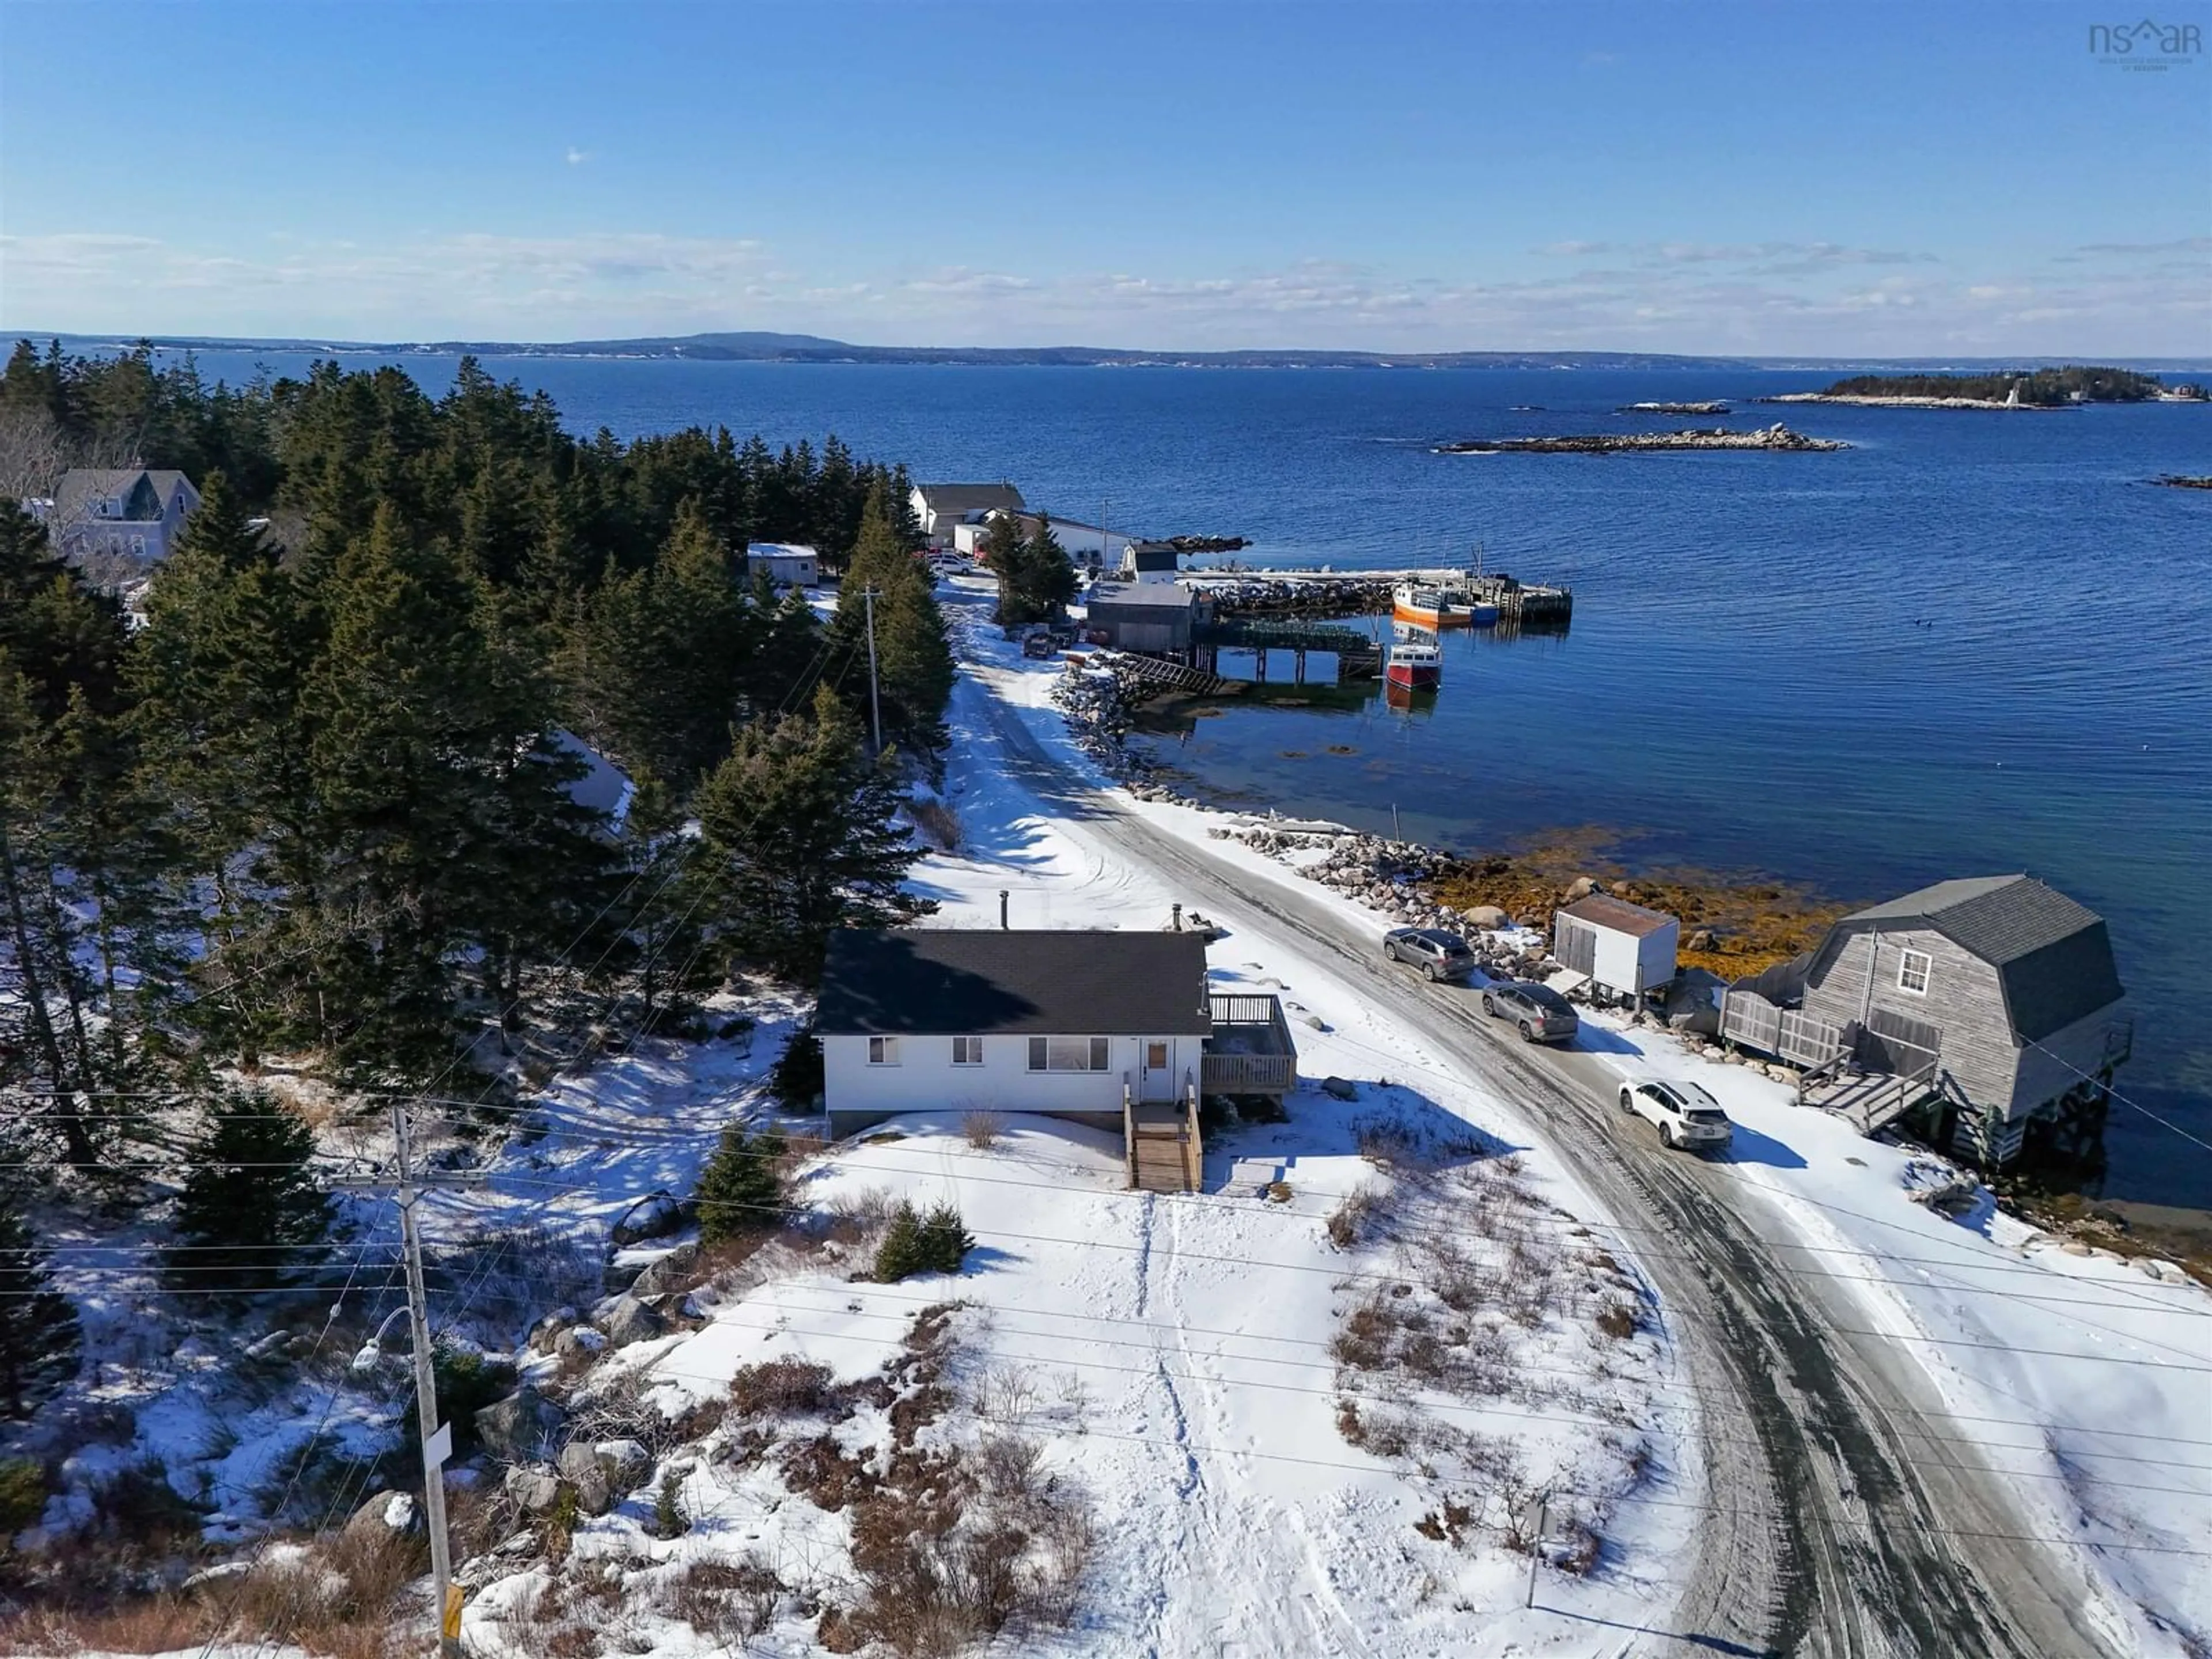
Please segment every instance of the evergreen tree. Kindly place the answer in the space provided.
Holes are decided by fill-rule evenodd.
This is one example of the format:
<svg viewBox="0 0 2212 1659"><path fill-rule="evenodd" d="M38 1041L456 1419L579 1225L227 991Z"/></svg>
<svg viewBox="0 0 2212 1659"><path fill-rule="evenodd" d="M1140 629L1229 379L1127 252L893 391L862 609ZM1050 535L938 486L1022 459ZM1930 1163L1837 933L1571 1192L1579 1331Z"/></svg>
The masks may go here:
<svg viewBox="0 0 2212 1659"><path fill-rule="evenodd" d="M1072 563L1052 532L1048 520L1039 517L1034 532L1026 532L1019 515L1003 513L994 522L986 545L986 564L1000 578L999 621L1008 625L1057 620L1079 590L1079 580Z"/></svg>
<svg viewBox="0 0 2212 1659"><path fill-rule="evenodd" d="M210 1100L173 1224L180 1246L169 1253L169 1272L181 1287L238 1291L283 1285L308 1250L323 1240L330 1224L331 1202L318 1184L309 1161L316 1147L306 1122L263 1091L234 1091Z"/></svg>
<svg viewBox="0 0 2212 1659"><path fill-rule="evenodd" d="M310 683L314 738L311 759L331 850L323 899L350 923L319 962L336 1009L322 1033L344 1062L379 1075L433 1076L449 1063L455 1011L447 956L470 942L466 921L485 896L477 862L491 842L497 771L518 736L498 721L495 669L478 627L475 588L443 545L421 539L381 507L370 532L347 550L329 578L330 646Z"/></svg>
<svg viewBox="0 0 2212 1659"><path fill-rule="evenodd" d="M879 701L886 739L921 752L933 752L944 744L943 718L957 673L944 622L928 578L899 531L884 477L877 477L871 487L830 635L833 661L864 665L867 650L865 590L874 591L874 636Z"/></svg>
<svg viewBox="0 0 2212 1659"><path fill-rule="evenodd" d="M738 715L749 660L759 630L730 553L696 502L684 502L665 547L650 569L611 574L587 609L586 623L564 655L562 665L587 733L635 775L650 775L683 793L729 750L731 726Z"/></svg>
<svg viewBox="0 0 2212 1659"><path fill-rule="evenodd" d="M734 1123L723 1131L717 1151L701 1174L697 1192L702 1243L708 1245L775 1228L781 1222L788 1202L787 1183L781 1170L788 1146L781 1133L771 1128L751 1134Z"/></svg>
<svg viewBox="0 0 2212 1659"><path fill-rule="evenodd" d="M33 1242L19 1190L0 1185L0 1420L21 1419L76 1371L81 1338L80 1323L68 1301L52 1290L45 1255Z"/></svg>
<svg viewBox="0 0 2212 1659"><path fill-rule="evenodd" d="M968 1232L957 1208L942 1201L924 1213L902 1200L877 1250L873 1276L880 1282L893 1282L917 1273L957 1274L962 1270L966 1252L974 1248L975 1241Z"/></svg>
<svg viewBox="0 0 2212 1659"><path fill-rule="evenodd" d="M855 719L829 686L817 690L811 720L789 718L744 729L731 755L702 787L698 799L700 875L716 923L733 956L762 963L772 971L809 984L817 979L829 932L839 927L884 927L908 921L932 908L902 889L903 875L920 854L893 823L898 802L888 769L866 758Z"/></svg>

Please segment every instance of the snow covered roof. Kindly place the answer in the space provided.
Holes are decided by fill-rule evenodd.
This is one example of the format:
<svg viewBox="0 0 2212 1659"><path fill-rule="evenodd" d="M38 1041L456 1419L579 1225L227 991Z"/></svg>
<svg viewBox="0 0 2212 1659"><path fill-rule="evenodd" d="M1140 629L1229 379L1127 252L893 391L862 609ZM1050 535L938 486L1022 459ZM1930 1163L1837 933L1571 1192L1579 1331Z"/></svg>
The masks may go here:
<svg viewBox="0 0 2212 1659"><path fill-rule="evenodd" d="M745 550L748 558L783 558L818 559L817 549L811 545L783 543L751 542L747 544Z"/></svg>
<svg viewBox="0 0 2212 1659"><path fill-rule="evenodd" d="M842 930L830 934L818 1006L817 1029L823 1035L1206 1035L1211 1030L1204 938L1194 933L1121 931L938 929Z"/></svg>

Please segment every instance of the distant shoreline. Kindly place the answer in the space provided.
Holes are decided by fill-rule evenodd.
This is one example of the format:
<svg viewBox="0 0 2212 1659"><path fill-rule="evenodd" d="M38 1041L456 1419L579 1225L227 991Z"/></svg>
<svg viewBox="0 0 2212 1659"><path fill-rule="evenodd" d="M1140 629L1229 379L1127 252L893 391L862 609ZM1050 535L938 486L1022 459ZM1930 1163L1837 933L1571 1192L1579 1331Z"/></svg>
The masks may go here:
<svg viewBox="0 0 2212 1659"><path fill-rule="evenodd" d="M1763 404L1819 404L1947 410L2049 412L2082 406L2072 404L2055 404L1977 398L1899 395L1896 396L1801 392L1767 395L1756 400Z"/></svg>
<svg viewBox="0 0 2212 1659"><path fill-rule="evenodd" d="M1626 434L1587 434L1570 436L1465 440L1437 446L1434 453L1443 454L1522 453L1607 453L1681 450L1721 450L1783 453L1833 452L1851 447L1843 441L1809 437L1779 424L1748 431L1715 428Z"/></svg>

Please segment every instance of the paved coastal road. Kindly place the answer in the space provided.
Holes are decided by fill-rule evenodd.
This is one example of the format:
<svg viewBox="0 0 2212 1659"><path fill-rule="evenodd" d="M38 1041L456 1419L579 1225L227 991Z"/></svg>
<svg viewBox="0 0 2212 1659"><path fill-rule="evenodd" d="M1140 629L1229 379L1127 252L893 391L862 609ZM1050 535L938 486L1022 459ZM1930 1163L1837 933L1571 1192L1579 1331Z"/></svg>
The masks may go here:
<svg viewBox="0 0 2212 1659"><path fill-rule="evenodd" d="M1297 890L1253 878L1202 848L1158 831L1051 755L997 696L977 695L1003 747L1007 769L1074 831L1159 874L1188 903L1249 930L1323 949L1347 982L1367 983L1432 1045L1553 1130L1551 1144L1588 1187L1623 1220L1659 1230L1640 1261L1657 1285L1698 1394L1713 1514L1699 1523L1697 1566L1674 1607L1655 1610L1646 1637L1616 1632L1622 1654L1818 1656L1821 1659L2100 1659L2115 1651L2082 1613L2091 1596L2081 1571L2039 1542L1996 1477L1973 1468L1971 1448L1922 1437L1923 1429L1948 1434L1937 1395L1912 1358L1892 1345L1835 1329L1867 1324L1840 1284L1788 1271L1808 1258L1764 1242L1778 1224L1723 1164L1662 1151L1647 1126L1617 1111L1617 1077L1594 1054L1533 1050L1503 1039L1468 992L1428 985L1378 960L1379 929L1355 926Z"/></svg>

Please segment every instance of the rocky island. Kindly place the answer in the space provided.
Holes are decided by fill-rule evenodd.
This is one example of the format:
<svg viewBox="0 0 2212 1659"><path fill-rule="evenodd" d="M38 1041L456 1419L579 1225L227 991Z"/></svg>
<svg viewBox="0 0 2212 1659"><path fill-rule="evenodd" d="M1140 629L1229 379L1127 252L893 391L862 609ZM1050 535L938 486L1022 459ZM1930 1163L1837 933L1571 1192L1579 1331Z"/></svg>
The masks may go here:
<svg viewBox="0 0 2212 1659"><path fill-rule="evenodd" d="M1819 403L1943 409L2001 410L2057 410L2087 404L2177 400L2156 377L2118 368L2070 366L2063 368L1976 374L1861 375L1837 381L1823 391L1779 394L1759 399L1771 404Z"/></svg>
<svg viewBox="0 0 2212 1659"><path fill-rule="evenodd" d="M1600 453L1675 450L1745 450L1798 452L1839 451L1851 447L1840 441L1808 437L1778 422L1766 428L1744 431L1717 428L1623 434L1605 434L1464 440L1437 446L1435 453L1447 454L1511 453Z"/></svg>
<svg viewBox="0 0 2212 1659"><path fill-rule="evenodd" d="M2152 481L2160 485L2175 488L2212 490L2212 476L2196 475L2166 474Z"/></svg>
<svg viewBox="0 0 2212 1659"><path fill-rule="evenodd" d="M1625 414L1654 414L1672 416L1724 415L1730 413L1730 406L1725 400L1703 401L1651 401L1639 402L1620 407L1615 412Z"/></svg>

